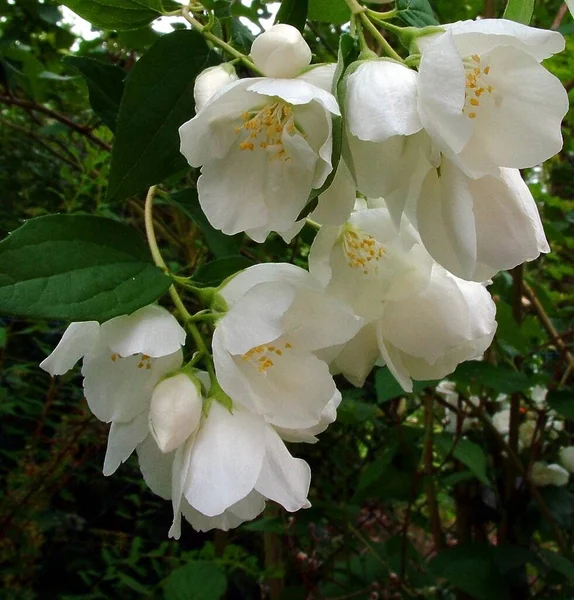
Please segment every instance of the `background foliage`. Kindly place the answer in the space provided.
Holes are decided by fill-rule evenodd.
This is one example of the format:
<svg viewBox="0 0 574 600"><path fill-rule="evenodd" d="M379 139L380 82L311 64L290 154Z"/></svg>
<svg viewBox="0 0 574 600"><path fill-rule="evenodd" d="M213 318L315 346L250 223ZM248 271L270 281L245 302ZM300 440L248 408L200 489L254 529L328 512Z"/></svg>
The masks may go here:
<svg viewBox="0 0 574 600"><path fill-rule="evenodd" d="M472 429L464 434L446 426L444 398L435 392L436 382L422 383L407 397L384 368L376 370L361 391L340 382L344 397L337 420L314 446L299 445L296 454L308 460L313 470L311 509L290 515L270 507L262 518L228 533L199 534L186 527L181 542L167 541L172 505L153 496L143 483L133 456L112 479L101 475L107 428L91 416L82 397L78 372L51 381L37 366L58 341L64 322L43 320L41 307L27 313L32 319L0 318L0 597L8 599L164 598L168 600L406 598L574 598L574 486L534 488L528 472L535 460L555 461L558 448L574 443L574 405L572 372L574 245L574 120L571 112L565 121L563 153L525 174L539 203L552 253L511 273L499 274L491 287L497 303L498 334L483 363L463 364L454 375L462 411L471 395L480 398ZM89 42L72 33L57 2L0 0L0 233L3 238L27 219L53 213L76 216L37 220L27 240L0 244L0 304L11 298L9 275L20 268L13 251L42 236L42 227L60 227L65 244L63 258L37 250L37 265L56 269L59 260L81 260L74 238L83 226L101 240L105 234L94 219L103 216L130 230L121 249L102 248L104 266L130 263L143 292L166 282L146 268L143 235L143 195L148 185L165 180L156 211L156 230L168 251L171 270L212 284L256 261L290 261L304 266L313 232L306 229L288 246L273 235L261 246L241 236L229 238L212 229L199 209L194 183L197 178L179 154L172 127L193 115L193 78L202 69L222 59L200 36L174 23L175 33L160 34L149 26L162 10L172 10L175 3L156 0L114 0L116 12L93 12L99 0L61 2L93 22L97 36ZM284 0L278 19L301 26L318 62L336 60L338 41L349 15L344 0ZM399 0L402 23L417 26L437 18L440 23L482 16L501 16L505 8L500 0L434 0L432 10L425 0ZM559 0L538 0L532 24L564 32L567 51L545 62L570 91L574 86L574 22ZM264 1L208 0L217 18L214 31L247 53L253 36L238 17L254 22L270 15ZM507 394L511 410L511 433L505 440L488 418L500 409L499 394ZM518 423L533 418L541 439L518 454ZM532 388L538 384L550 390L545 405L534 402ZM106 305L109 316L125 312L129 299L122 306ZM565 422L562 430L552 433L552 421ZM88 309L76 318L91 318Z"/></svg>

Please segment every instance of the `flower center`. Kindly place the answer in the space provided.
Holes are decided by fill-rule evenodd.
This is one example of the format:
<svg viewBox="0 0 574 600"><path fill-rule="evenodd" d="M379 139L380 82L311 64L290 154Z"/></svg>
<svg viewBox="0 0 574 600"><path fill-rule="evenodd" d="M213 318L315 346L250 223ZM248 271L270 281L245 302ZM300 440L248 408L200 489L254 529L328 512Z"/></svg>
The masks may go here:
<svg viewBox="0 0 574 600"><path fill-rule="evenodd" d="M152 361L151 357L145 354L141 354L137 366L138 369L142 369L151 370L151 361ZM111 362L116 362L123 359L123 357L116 353L112 353L110 356Z"/></svg>
<svg viewBox="0 0 574 600"><path fill-rule="evenodd" d="M282 348L275 344L265 344L252 348L242 355L242 359L256 367L260 373L264 373L269 369L275 365L274 360L283 355L284 351L292 348L292 343L286 342L282 344Z"/></svg>
<svg viewBox="0 0 574 600"><path fill-rule="evenodd" d="M377 272L378 267L377 263L382 259L386 252L384 247L372 236L352 227L347 226L343 235L343 248L348 261L349 267L361 269L365 275L373 272Z"/></svg>
<svg viewBox="0 0 574 600"><path fill-rule="evenodd" d="M476 118L478 113L477 111L481 105L481 101L493 93L494 88L489 82L489 75L491 68L489 65L483 65L480 55L474 54L469 58L465 59L464 64L466 73L465 96L465 103L463 111L470 119Z"/></svg>
<svg viewBox="0 0 574 600"><path fill-rule="evenodd" d="M283 146L282 135L285 128L290 135L294 135L298 130L294 122L292 106L282 101L276 101L265 106L261 109L244 113L241 117L244 124L235 127L236 134L248 133L239 144L240 150L253 151L257 146L271 152L270 160L282 159L287 162L291 160Z"/></svg>

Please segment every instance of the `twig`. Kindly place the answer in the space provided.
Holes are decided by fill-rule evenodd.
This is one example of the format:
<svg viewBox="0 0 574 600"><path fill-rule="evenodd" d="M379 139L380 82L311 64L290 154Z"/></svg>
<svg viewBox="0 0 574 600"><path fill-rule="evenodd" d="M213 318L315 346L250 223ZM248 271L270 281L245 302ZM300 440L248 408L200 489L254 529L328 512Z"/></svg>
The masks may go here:
<svg viewBox="0 0 574 600"><path fill-rule="evenodd" d="M108 143L95 136L89 129L73 121L66 116L42 105L15 97L0 95L0 102L9 105L17 106L26 110L30 110L42 113L62 123L71 129L82 135L101 148L110 151L111 147Z"/></svg>
<svg viewBox="0 0 574 600"><path fill-rule="evenodd" d="M553 22L551 26L552 31L553 30L557 30L560 26L564 17L567 13L568 11L568 7L566 3L567 2L563 2L559 9Z"/></svg>
<svg viewBox="0 0 574 600"><path fill-rule="evenodd" d="M425 410L425 428L426 434L423 453L423 458L424 470L427 481L425 486L427 502L431 523L431 530L436 551L440 551L444 546L443 542L442 529L435 487L433 477L433 423L434 419L433 410L433 399L431 395L426 395L424 400Z"/></svg>

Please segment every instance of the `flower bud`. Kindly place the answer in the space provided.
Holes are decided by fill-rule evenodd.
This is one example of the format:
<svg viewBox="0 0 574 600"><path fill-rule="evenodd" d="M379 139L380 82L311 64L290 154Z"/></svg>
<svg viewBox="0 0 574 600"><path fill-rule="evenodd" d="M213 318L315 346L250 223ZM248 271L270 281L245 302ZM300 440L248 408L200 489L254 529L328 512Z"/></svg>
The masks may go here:
<svg viewBox="0 0 574 600"><path fill-rule="evenodd" d="M161 381L154 389L151 401L149 418L150 422L150 430L160 450L164 453L170 452L182 444L198 427L202 413L202 404L201 387L199 381L183 373L181 373Z"/></svg>
<svg viewBox="0 0 574 600"><path fill-rule="evenodd" d="M536 430L536 422L532 420L528 420L520 424L518 436L523 448L529 448L533 444L534 440L534 434ZM539 438L539 434L537 437Z"/></svg>
<svg viewBox="0 0 574 600"><path fill-rule="evenodd" d="M294 77L311 62L311 50L298 30L290 25L278 24L258 36L253 43L250 55L255 65L265 76L279 78L290 78Z"/></svg>
<svg viewBox="0 0 574 600"><path fill-rule="evenodd" d="M570 473L574 473L574 446L569 446L560 449L559 454L559 459L562 466L566 468Z"/></svg>
<svg viewBox="0 0 574 600"><path fill-rule="evenodd" d="M533 464L531 474L531 480L534 485L541 487L550 485L559 486L563 486L567 484L569 479L569 473L562 467L556 464L547 465L542 462L537 462Z"/></svg>
<svg viewBox="0 0 574 600"><path fill-rule="evenodd" d="M196 105L196 112L200 111L214 95L228 85L239 79L232 65L225 63L224 64L208 68L201 72L196 79L194 90L194 97Z"/></svg>

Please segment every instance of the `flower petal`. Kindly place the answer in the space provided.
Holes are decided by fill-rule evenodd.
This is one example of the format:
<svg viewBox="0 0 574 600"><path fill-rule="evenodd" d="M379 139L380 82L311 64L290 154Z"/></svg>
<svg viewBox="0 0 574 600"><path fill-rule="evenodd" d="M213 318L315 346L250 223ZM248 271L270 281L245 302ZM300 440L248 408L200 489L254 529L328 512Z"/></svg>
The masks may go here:
<svg viewBox="0 0 574 600"><path fill-rule="evenodd" d="M106 476L112 475L122 463L126 461L135 449L148 435L148 421L147 414L142 413L128 423L112 422L110 429L106 453L104 461L103 474Z"/></svg>
<svg viewBox="0 0 574 600"><path fill-rule="evenodd" d="M147 485L153 493L168 501L172 496L172 468L174 460L175 452L165 453L161 452L152 436L148 435L136 448L140 469Z"/></svg>
<svg viewBox="0 0 574 600"><path fill-rule="evenodd" d="M63 374L70 370L78 361L92 350L97 343L99 336L100 326L98 322L94 321L82 322L71 323L66 330L57 346L48 357L41 362L39 366L53 376Z"/></svg>
<svg viewBox="0 0 574 600"><path fill-rule="evenodd" d="M175 353L184 345L186 337L185 331L172 314L164 308L156 305L149 305L138 310L128 316L116 317L102 324L101 329L101 338L103 343L113 352L125 357L141 353L153 357L160 357Z"/></svg>
<svg viewBox="0 0 574 600"><path fill-rule="evenodd" d="M417 72L390 60L383 59L365 61L348 76L346 83L346 114L351 134L364 141L382 142L396 135L406 136L414 134L423 127L417 111Z"/></svg>
<svg viewBox="0 0 574 600"><path fill-rule="evenodd" d="M254 487L261 471L265 450L265 423L261 418L235 406L233 415L215 400L195 439L184 494L191 506L208 516L216 516L249 494Z"/></svg>
<svg viewBox="0 0 574 600"><path fill-rule="evenodd" d="M307 497L309 489L311 473L309 466L305 461L292 457L280 437L271 427L267 427L265 433L265 442L266 448L263 463L259 477L255 485L255 489L266 497L279 503L290 513L310 506Z"/></svg>

